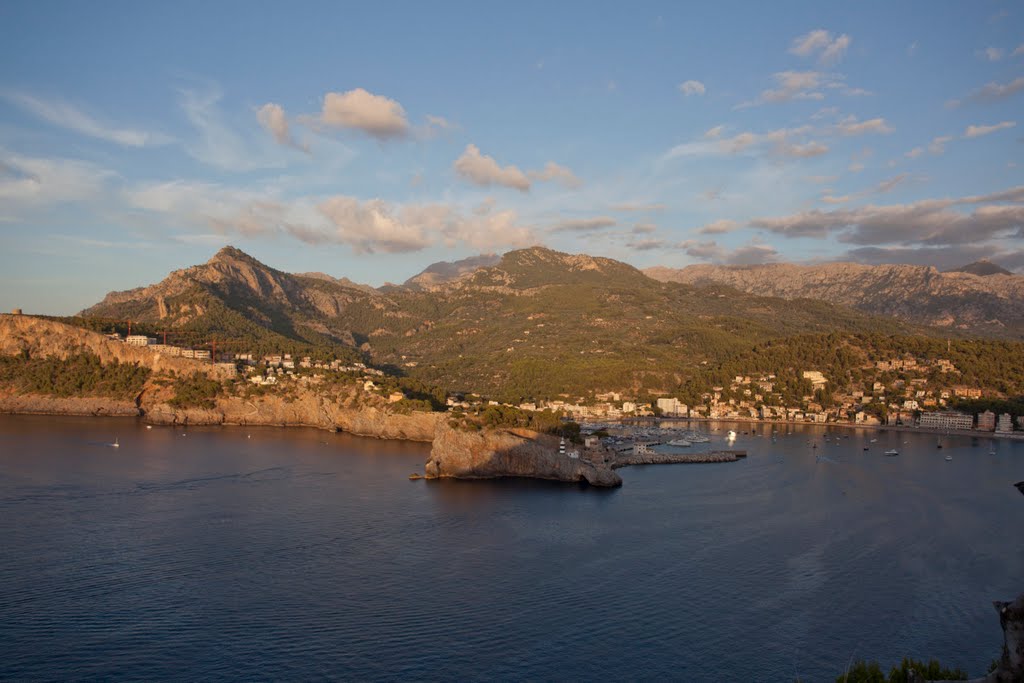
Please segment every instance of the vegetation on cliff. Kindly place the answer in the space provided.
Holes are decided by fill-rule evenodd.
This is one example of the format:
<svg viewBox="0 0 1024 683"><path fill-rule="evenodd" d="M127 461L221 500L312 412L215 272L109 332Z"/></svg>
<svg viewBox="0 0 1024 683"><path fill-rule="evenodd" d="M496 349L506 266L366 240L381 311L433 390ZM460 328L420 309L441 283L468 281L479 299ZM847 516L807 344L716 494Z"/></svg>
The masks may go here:
<svg viewBox="0 0 1024 683"><path fill-rule="evenodd" d="M937 660L931 659L927 663L909 658L904 658L898 666L893 666L886 677L878 662L872 662L858 661L851 665L848 671L836 678L836 683L909 683L911 670L919 675L918 680L967 680L968 674L959 668L949 668L942 666Z"/></svg>
<svg viewBox="0 0 1024 683"><path fill-rule="evenodd" d="M197 372L190 375L176 378L173 385L175 396L169 400L168 404L176 408L187 408L191 407L212 408L216 407L216 398L223 392L223 385L219 382Z"/></svg>
<svg viewBox="0 0 1024 683"><path fill-rule="evenodd" d="M131 363L113 362L103 365L98 356L88 353L82 353L63 359L55 357L35 358L26 352L13 356L0 356L0 384L12 387L19 392L67 397L105 397L123 399L134 399L141 391L151 373L150 369Z"/></svg>

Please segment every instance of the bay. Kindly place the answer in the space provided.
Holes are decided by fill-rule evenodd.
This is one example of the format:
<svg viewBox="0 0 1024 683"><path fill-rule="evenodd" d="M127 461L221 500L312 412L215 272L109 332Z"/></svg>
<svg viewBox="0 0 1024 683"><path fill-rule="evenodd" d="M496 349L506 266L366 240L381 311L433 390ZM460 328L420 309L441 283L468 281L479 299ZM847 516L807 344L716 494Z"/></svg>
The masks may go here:
<svg viewBox="0 0 1024 683"><path fill-rule="evenodd" d="M904 656L934 657L979 676L999 653L1001 634L991 600L1011 599L1024 590L1024 500L1011 483L1024 479L1024 443L967 437L932 435L781 426L759 425L711 424L712 447L723 447L725 430L734 429L750 457L738 463L634 467L622 470L624 487L611 491L539 481L408 481L422 466L430 445L368 439L307 429L244 428L147 428L134 420L0 415L0 680L392 680L396 679L833 680L854 658L878 659L886 668Z"/></svg>

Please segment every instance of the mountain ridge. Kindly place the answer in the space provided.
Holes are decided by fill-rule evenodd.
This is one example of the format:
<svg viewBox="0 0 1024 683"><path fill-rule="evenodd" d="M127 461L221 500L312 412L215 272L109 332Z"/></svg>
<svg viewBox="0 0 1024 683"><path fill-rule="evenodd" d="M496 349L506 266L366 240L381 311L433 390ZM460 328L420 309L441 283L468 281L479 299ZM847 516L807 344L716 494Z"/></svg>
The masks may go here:
<svg viewBox="0 0 1024 683"><path fill-rule="evenodd" d="M809 299L847 306L871 314L905 319L921 325L1004 338L1022 338L1024 334L1024 275L979 275L967 272L941 272L932 266L890 264L873 266L853 263L836 262L817 265L801 265L785 263L742 266L694 265L679 269L656 267L645 269L645 274L660 281L684 283L695 286L725 285L743 292L777 296L791 300Z"/></svg>

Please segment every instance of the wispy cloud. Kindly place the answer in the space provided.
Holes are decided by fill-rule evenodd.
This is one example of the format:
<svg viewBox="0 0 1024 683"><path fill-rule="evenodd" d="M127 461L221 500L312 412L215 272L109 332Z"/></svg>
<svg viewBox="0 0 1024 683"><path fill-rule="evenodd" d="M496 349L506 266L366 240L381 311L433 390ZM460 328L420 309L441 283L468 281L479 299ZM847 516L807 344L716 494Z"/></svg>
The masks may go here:
<svg viewBox="0 0 1024 683"><path fill-rule="evenodd" d="M170 137L161 133L117 126L97 119L71 104L61 100L46 100L22 92L0 91L0 96L17 105L51 124L94 138L129 147L142 147L168 144L172 141Z"/></svg>
<svg viewBox="0 0 1024 683"><path fill-rule="evenodd" d="M949 100L946 104L947 107L955 107L959 106L965 102L997 102L1012 96L1024 90L1024 75L1006 83L991 82L972 92L966 98Z"/></svg>
<svg viewBox="0 0 1024 683"><path fill-rule="evenodd" d="M14 219L25 209L44 207L62 203L96 199L102 195L108 182L117 174L89 162L76 159L34 157L16 154L0 149L0 220Z"/></svg>
<svg viewBox="0 0 1024 683"><path fill-rule="evenodd" d="M550 227L548 232L592 232L604 229L616 225L617 221L613 218L608 216L600 216L588 218L564 220Z"/></svg>
<svg viewBox="0 0 1024 683"><path fill-rule="evenodd" d="M706 88L702 82L695 80L687 80L680 84L679 87L680 92L685 96L695 96L693 95L701 96L705 94Z"/></svg>
<svg viewBox="0 0 1024 683"><path fill-rule="evenodd" d="M261 126L270 133L279 144L292 147L308 153L309 149L308 144L300 144L293 138L284 109L276 103L268 103L257 109L257 117Z"/></svg>
<svg viewBox="0 0 1024 683"><path fill-rule="evenodd" d="M1005 121L991 125L969 125L965 130L963 138L975 138L990 134L1000 130L1011 128L1016 125L1016 121Z"/></svg>
<svg viewBox="0 0 1024 683"><path fill-rule="evenodd" d="M794 39L789 49L790 54L806 57L816 56L820 63L826 65L837 62L844 56L853 40L848 35L842 34L836 36L829 31L822 29L816 29Z"/></svg>
<svg viewBox="0 0 1024 683"><path fill-rule="evenodd" d="M715 241L707 241L687 240L678 245L688 255L696 259L728 265L752 265L777 261L781 258L779 252L772 246L756 241L731 249L720 245Z"/></svg>
<svg viewBox="0 0 1024 683"><path fill-rule="evenodd" d="M1016 187L1002 192L952 199L930 199L907 204L863 207L830 211L811 210L776 218L760 218L750 221L750 226L788 237L824 238L834 234L840 242L859 244L949 245L976 242L1007 235L1019 230L1024 221L1024 187ZM979 205L970 211L962 209L968 205Z"/></svg>

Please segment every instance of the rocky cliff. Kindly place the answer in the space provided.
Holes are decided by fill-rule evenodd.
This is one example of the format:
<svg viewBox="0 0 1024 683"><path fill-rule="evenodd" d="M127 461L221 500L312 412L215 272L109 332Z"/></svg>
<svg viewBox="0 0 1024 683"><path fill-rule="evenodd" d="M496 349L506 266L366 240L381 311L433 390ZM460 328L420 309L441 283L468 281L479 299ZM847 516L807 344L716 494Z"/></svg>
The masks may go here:
<svg viewBox="0 0 1024 683"><path fill-rule="evenodd" d="M579 459L572 459L558 452L558 439L526 430L498 430L479 432L468 432L442 424L438 428L429 459L425 466L426 479L446 478L481 479L512 477L525 477L570 482L583 482L602 487L616 487L622 484L621 478L608 466Z"/></svg>
<svg viewBox="0 0 1024 683"><path fill-rule="evenodd" d="M146 421L155 424L182 425L221 425L307 426L328 429L337 429L357 435L379 438L431 442L444 415L437 413L415 412L407 414L395 413L383 408L370 407L350 408L310 391L302 391L294 400L272 395L251 399L228 397L217 399L215 408L175 408L164 402L141 406Z"/></svg>
<svg viewBox="0 0 1024 683"><path fill-rule="evenodd" d="M136 363L155 372L174 371L181 374L200 372L214 379L225 379L234 376L234 370L205 362L162 354L143 347L130 346L97 333L58 322L30 316L0 314L0 355L16 355L26 351L34 357L54 357L62 359L81 353L90 353L97 356L104 365L116 361L123 363Z"/></svg>
<svg viewBox="0 0 1024 683"><path fill-rule="evenodd" d="M868 313L890 316L922 324L956 329L1002 337L1018 337L1024 334L1024 276L1001 274L978 275L970 272L940 272L932 267L905 265L887 265L871 266L852 263L831 263L807 266L780 263L749 266L694 265L681 269L656 267L645 270L645 274L656 280L700 286L713 284L726 285L747 293L791 299L813 299L851 307Z"/></svg>

